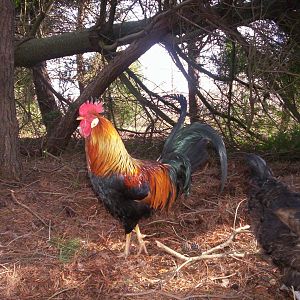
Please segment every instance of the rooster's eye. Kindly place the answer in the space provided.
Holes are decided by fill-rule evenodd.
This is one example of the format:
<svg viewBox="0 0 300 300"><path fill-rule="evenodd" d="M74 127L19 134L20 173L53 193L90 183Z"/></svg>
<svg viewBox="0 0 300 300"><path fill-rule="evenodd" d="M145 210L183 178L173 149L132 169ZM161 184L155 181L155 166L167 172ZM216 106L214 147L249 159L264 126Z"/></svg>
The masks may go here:
<svg viewBox="0 0 300 300"><path fill-rule="evenodd" d="M91 128L93 128L99 123L99 119L97 118L93 119L93 121L91 123Z"/></svg>

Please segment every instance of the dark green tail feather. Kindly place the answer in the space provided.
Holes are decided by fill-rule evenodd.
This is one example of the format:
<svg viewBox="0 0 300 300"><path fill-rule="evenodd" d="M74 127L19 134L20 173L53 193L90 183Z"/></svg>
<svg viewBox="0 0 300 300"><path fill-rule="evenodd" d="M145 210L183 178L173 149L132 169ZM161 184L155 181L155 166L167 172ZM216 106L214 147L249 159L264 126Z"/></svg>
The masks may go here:
<svg viewBox="0 0 300 300"><path fill-rule="evenodd" d="M170 134L166 140L161 156L162 157L165 153L169 153L169 146L171 146L173 142L173 140L177 132L182 128L186 117L187 111L187 101L185 97L183 95L179 94L174 94L176 95L169 95L169 98L171 98L175 99L179 102L181 110L179 118L176 124L172 129L171 133Z"/></svg>
<svg viewBox="0 0 300 300"><path fill-rule="evenodd" d="M208 141L210 141L218 153L220 158L221 168L221 191L223 191L227 176L227 158L226 149L224 143L222 139L219 135L213 128L208 125L196 122L186 127L179 129L175 134L173 138L172 143L167 145L168 147L167 152L165 148L163 154L160 160L165 163L167 163L177 168L179 163L172 160L168 161L171 154L175 153L181 157L181 164L184 159L188 161L190 165L190 172L192 173L204 163L207 161L208 155L207 150L206 150ZM187 177L186 181L188 181L190 176L187 173L186 177Z"/></svg>
<svg viewBox="0 0 300 300"><path fill-rule="evenodd" d="M227 158L226 149L223 140L213 128L208 125L199 123L194 123L188 126L184 127L183 126L187 111L187 103L186 98L182 95L172 95L171 98L175 99L180 103L181 109L180 116L177 123L173 128L163 147L162 153L158 160L163 163L173 166L173 170L171 173L172 180L177 183L182 192L188 194L190 189L191 175L195 170L203 165L208 160L207 143L210 141L218 153L220 158L221 168L221 192L223 191L227 176Z"/></svg>

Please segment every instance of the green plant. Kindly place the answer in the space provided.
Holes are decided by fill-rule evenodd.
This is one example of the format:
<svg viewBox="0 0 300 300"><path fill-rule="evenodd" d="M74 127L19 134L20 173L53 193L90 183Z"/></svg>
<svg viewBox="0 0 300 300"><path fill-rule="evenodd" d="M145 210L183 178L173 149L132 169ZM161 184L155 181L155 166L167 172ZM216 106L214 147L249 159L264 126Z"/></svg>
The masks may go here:
<svg viewBox="0 0 300 300"><path fill-rule="evenodd" d="M74 256L79 249L80 247L80 241L78 238L68 239L66 240L62 238L54 238L50 240L50 244L55 247L59 250L59 260L64 263L66 263L70 261Z"/></svg>
<svg viewBox="0 0 300 300"><path fill-rule="evenodd" d="M295 153L300 153L300 126L297 126L287 132L279 132L276 134L269 137L266 142L261 145L261 150L266 151L270 151L274 153L280 153L284 152Z"/></svg>

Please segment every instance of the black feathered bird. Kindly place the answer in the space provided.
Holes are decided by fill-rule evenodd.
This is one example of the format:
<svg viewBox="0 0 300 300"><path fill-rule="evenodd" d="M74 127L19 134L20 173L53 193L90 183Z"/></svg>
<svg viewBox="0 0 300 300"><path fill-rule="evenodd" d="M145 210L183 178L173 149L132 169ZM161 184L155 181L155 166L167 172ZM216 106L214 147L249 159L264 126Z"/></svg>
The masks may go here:
<svg viewBox="0 0 300 300"><path fill-rule="evenodd" d="M272 172L263 159L255 154L247 154L246 159L251 171L251 183L249 203L249 208L252 224L254 228L256 237L258 241L266 253L271 257L273 262L282 271L282 282L286 287L293 288L296 292L296 298L300 300L300 204L300 193L293 192L284 184L274 178Z"/></svg>

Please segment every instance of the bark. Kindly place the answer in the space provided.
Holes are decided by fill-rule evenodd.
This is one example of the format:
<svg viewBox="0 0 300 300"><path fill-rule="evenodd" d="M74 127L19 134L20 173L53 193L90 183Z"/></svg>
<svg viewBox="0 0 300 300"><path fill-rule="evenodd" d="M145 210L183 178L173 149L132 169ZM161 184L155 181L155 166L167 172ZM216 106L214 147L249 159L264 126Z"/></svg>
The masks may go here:
<svg viewBox="0 0 300 300"><path fill-rule="evenodd" d="M190 78L188 82L189 98L189 113L190 121L191 123L199 121L199 109L196 96L197 92L199 77L197 70L190 65L188 65L188 74ZM189 56L193 61L197 61L196 60L199 55L199 51L196 46L195 43L191 42L188 46L188 50Z"/></svg>
<svg viewBox="0 0 300 300"><path fill-rule="evenodd" d="M48 136L51 135L52 131L57 123L61 120L61 113L58 107L53 94L50 88L51 86L51 81L48 74L46 67L46 63L44 62L32 68L33 72L33 78L37 99L41 113L43 122L46 127Z"/></svg>
<svg viewBox="0 0 300 300"><path fill-rule="evenodd" d="M18 134L18 124L16 116L16 110L14 96L14 61L13 48L14 26L14 10L12 1L8 0L0 0L0 28L1 32L0 55L0 117L1 121L0 132L1 139L0 148L0 176L9 179L19 179L21 174L21 164L19 155Z"/></svg>
<svg viewBox="0 0 300 300"><path fill-rule="evenodd" d="M71 55L92 52L101 51L99 44L102 40L101 33L101 28L90 28L84 30L60 34L44 38L27 39L18 43L15 50L15 65L18 66L30 67L40 62L55 58L58 58ZM143 19L142 21L133 22L129 22L125 24L116 24L114 27L114 32L116 32L116 36L121 37L135 33L143 29L146 23Z"/></svg>

